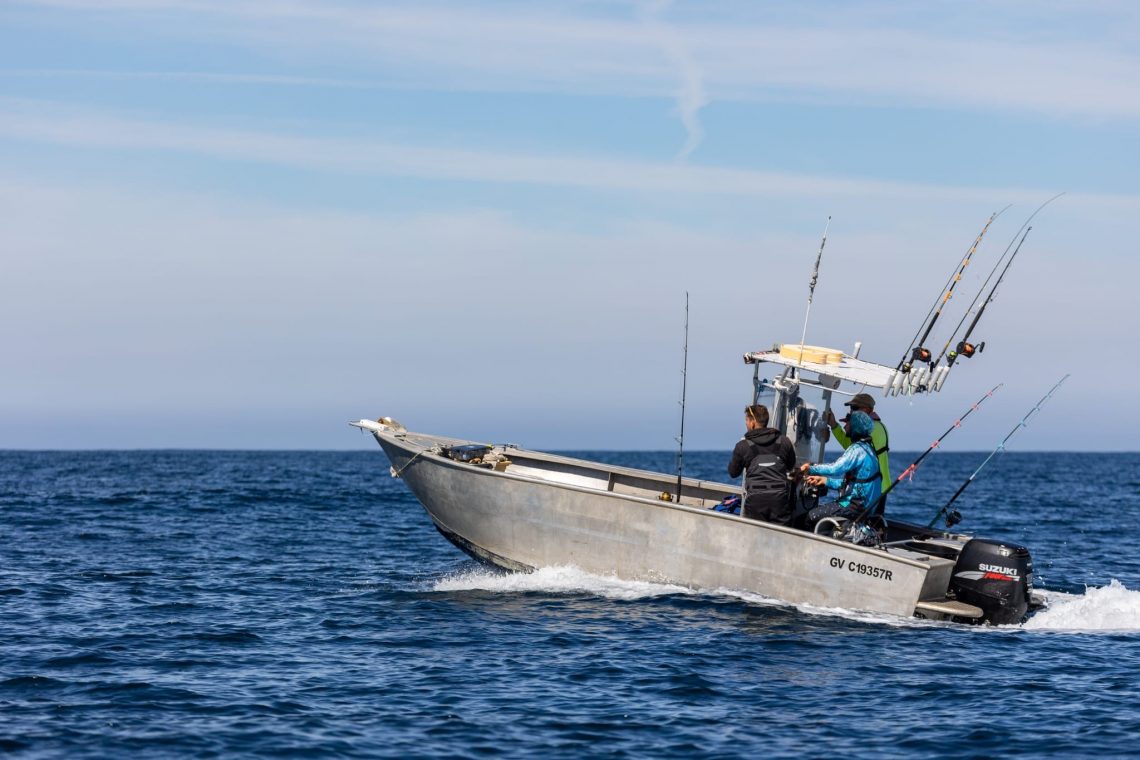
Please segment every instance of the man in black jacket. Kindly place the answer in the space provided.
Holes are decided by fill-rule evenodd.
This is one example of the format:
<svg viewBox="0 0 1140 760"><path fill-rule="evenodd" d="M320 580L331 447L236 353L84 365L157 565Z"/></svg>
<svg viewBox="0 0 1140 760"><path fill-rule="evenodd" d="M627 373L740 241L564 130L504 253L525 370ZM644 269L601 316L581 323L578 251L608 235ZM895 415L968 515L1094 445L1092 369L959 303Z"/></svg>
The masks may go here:
<svg viewBox="0 0 1140 760"><path fill-rule="evenodd" d="M792 442L776 429L768 428L769 412L764 405L753 405L745 408L746 435L735 446L728 467L729 477L736 478L745 472L745 487L743 517L786 525L790 524L792 516L791 483L789 476L796 468L796 456Z"/></svg>

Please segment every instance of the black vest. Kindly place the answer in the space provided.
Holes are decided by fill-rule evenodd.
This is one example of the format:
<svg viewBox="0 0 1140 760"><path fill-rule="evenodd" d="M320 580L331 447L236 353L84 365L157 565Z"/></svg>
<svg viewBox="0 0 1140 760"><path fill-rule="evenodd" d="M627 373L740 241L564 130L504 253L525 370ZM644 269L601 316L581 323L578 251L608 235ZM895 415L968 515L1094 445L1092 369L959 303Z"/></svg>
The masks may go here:
<svg viewBox="0 0 1140 760"><path fill-rule="evenodd" d="M754 442L748 441L752 451L753 455L745 470L745 491L750 494L759 494L775 496L787 493L789 482L783 459L779 457L775 450L760 446ZM778 445L779 439L773 445Z"/></svg>

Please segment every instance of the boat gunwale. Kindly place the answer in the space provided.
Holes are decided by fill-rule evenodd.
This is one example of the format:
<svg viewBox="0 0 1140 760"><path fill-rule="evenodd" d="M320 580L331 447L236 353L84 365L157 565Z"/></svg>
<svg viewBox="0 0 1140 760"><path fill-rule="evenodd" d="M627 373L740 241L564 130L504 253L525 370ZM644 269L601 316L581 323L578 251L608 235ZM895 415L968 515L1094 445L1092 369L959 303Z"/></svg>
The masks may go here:
<svg viewBox="0 0 1140 760"><path fill-rule="evenodd" d="M392 433L369 431L378 436L384 435L399 440L404 440L409 437L430 439L444 445L483 445L502 450L506 453L513 450L535 459L557 463L582 466L586 469L600 469L612 473L643 477L668 483L675 483L674 479L662 473L570 457L555 453L528 449L512 444L490 444L445 436L407 431ZM720 481L689 478L682 477L682 483L699 487L720 487L738 495L741 489L733 484ZM422 447L425 453L430 452L430 447Z"/></svg>

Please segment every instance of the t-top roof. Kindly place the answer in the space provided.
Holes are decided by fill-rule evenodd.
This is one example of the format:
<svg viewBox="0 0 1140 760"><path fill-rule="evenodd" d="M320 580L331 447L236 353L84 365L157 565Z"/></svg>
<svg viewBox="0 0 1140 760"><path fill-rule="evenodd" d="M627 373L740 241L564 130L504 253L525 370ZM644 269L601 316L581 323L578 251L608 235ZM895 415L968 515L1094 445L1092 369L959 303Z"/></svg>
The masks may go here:
<svg viewBox="0 0 1140 760"><path fill-rule="evenodd" d="M819 374L823 378L834 378L860 386L880 389L889 395L918 393L940 390L943 373L938 371L932 379L930 371L923 370L902 374L892 367L859 359L843 354L838 362L820 363L801 359L796 355L783 355L778 349L745 354L744 358L747 363L771 363Z"/></svg>

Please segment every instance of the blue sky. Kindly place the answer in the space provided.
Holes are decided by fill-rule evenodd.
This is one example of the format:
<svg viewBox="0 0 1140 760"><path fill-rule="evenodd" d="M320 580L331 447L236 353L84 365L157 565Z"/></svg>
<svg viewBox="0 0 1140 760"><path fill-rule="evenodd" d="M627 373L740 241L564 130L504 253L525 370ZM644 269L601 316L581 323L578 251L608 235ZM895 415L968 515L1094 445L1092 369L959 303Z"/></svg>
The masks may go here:
<svg viewBox="0 0 1140 760"><path fill-rule="evenodd" d="M1065 191L1041 216L979 330L988 350L958 368L938 397L884 402L896 449L922 449L981 392L1004 380L1002 393L949 442L955 448L990 449L1064 372L1074 376L1015 445L1025 449L1133 450L1140 408L1127 383L1136 373L1135 221L1140 210L1140 9L1126 2L747 3L743 2L370 2L162 0L11 0L0 7L0 333L6 350L0 400L0 448L180 447L349 448L365 442L344 421L392 414L414 429L549 448L671 448L676 430L684 292L692 294L687 447L729 448L751 387L741 353L799 339L810 269L826 217L833 219L807 342L847 347L861 339L865 357L893 364L990 212L1014 204L993 227L958 292L972 295L1022 221L1043 200ZM967 305L964 296L951 303L952 325Z"/></svg>

